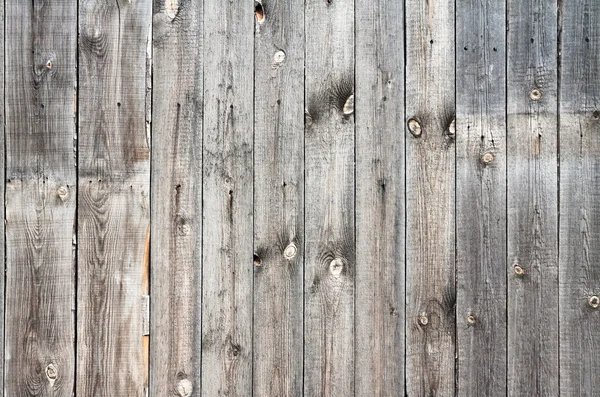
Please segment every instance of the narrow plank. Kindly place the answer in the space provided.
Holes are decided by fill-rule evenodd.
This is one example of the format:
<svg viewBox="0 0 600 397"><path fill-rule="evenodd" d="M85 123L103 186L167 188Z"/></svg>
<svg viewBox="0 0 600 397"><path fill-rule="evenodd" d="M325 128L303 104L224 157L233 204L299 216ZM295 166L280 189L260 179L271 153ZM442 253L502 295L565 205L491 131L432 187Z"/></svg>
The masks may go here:
<svg viewBox="0 0 600 397"><path fill-rule="evenodd" d="M560 396L594 396L600 389L600 379L597 375L600 364L600 309L598 305L600 293L600 179L600 142L598 138L600 126L600 4L595 0L560 1L562 18L560 81L559 117L560 151L560 210L559 253L560 390Z"/></svg>
<svg viewBox="0 0 600 397"><path fill-rule="evenodd" d="M200 396L201 366L201 311L202 177L202 77L203 70L202 45L202 1L177 2L162 0L154 3L152 56L153 68L151 207L151 256L152 260L151 283L151 342L150 396L164 396L171 395Z"/></svg>
<svg viewBox="0 0 600 397"><path fill-rule="evenodd" d="M6 313L4 393L11 396L72 396L74 385L74 315L72 310L74 289L73 278L74 262L72 242L75 222L76 174L73 140L75 131L74 94L76 87L76 2L16 2L6 2L5 116L6 128L6 189L5 194L6 216Z"/></svg>
<svg viewBox="0 0 600 397"><path fill-rule="evenodd" d="M202 396L250 396L252 392L252 322L253 246L253 64L253 2L208 2L204 1L204 76L203 205L202 352Z"/></svg>
<svg viewBox="0 0 600 397"><path fill-rule="evenodd" d="M254 269L253 392L255 396L302 396L303 353L304 196L304 3L296 0L260 1L255 25L254 76L256 90L254 97L254 248L257 256Z"/></svg>
<svg viewBox="0 0 600 397"><path fill-rule="evenodd" d="M508 4L507 83L507 112L508 216L508 349L508 363L507 386L509 396L558 396L558 281L557 120L557 5L555 0L516 1L509 0Z"/></svg>
<svg viewBox="0 0 600 397"><path fill-rule="evenodd" d="M356 396L404 396L405 346L405 284L404 151L405 136L397 130L404 122L404 3L392 0L376 0L356 3L356 47L356 283Z"/></svg>
<svg viewBox="0 0 600 397"><path fill-rule="evenodd" d="M6 97L4 65L5 65L5 34L4 1L0 5L0 88L4 94L0 100L0 148L5 148L5 103ZM0 289L3 293L0 296L0 319L4 319L0 323L0 337L3 342L5 335L5 277L0 277ZM6 150L0 150L0 191L5 192L6 168ZM4 374L5 360L0 360L0 372L3 376L0 376L0 390L5 390ZM0 238L0 258L6 258L6 253L5 239ZM0 236L5 236L5 222L0 222ZM0 343L0 357L5 357L5 343ZM5 200L0 200L0 213L6 214L5 209ZM6 259L2 262L6 267Z"/></svg>
<svg viewBox="0 0 600 397"><path fill-rule="evenodd" d="M406 391L409 396L455 396L455 304L456 300L454 262L455 258L455 220L454 215L455 155L453 120L455 111L454 32L454 0L434 1L406 0L406 12L406 132L406 326Z"/></svg>
<svg viewBox="0 0 600 397"><path fill-rule="evenodd" d="M304 394L311 396L354 396L354 282L356 273L354 199L354 49L354 0L306 0L305 5L305 29L306 33L305 82L306 114L305 123L305 242L305 327Z"/></svg>
<svg viewBox="0 0 600 397"><path fill-rule="evenodd" d="M145 396L144 374L142 304L141 294L147 230L149 225L149 150L146 132L146 60L151 21L151 0L109 2L102 0L80 0L79 5L79 148L77 339L77 394L85 396Z"/></svg>
<svg viewBox="0 0 600 397"><path fill-rule="evenodd" d="M506 396L506 152L506 117L505 22L506 2L498 0L458 0L456 7L456 101L456 183L457 263L457 312L458 396Z"/></svg>

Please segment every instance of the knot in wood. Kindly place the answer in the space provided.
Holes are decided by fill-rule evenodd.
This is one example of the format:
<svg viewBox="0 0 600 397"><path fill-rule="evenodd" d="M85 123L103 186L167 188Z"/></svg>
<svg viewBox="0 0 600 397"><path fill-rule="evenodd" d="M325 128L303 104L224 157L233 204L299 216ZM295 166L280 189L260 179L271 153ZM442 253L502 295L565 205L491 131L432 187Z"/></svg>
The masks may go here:
<svg viewBox="0 0 600 397"><path fill-rule="evenodd" d="M536 88L537 89L533 89L530 93L530 99L536 101L542 98L542 94L540 90Z"/></svg>
<svg viewBox="0 0 600 397"><path fill-rule="evenodd" d="M588 302L589 306L593 308L594 309L598 308L600 305L600 299L598 296L594 295L589 297Z"/></svg>
<svg viewBox="0 0 600 397"><path fill-rule="evenodd" d="M513 267L514 271L517 276L523 276L525 274L525 270L518 264L514 264Z"/></svg>
<svg viewBox="0 0 600 397"><path fill-rule="evenodd" d="M276 64L280 64L284 62L286 57L286 55L284 51L282 50L278 50L274 55L273 59Z"/></svg>
<svg viewBox="0 0 600 397"><path fill-rule="evenodd" d="M64 201L68 198L68 194L69 192L67 187L66 186L62 186L58 188L57 193L59 197L62 201Z"/></svg>
<svg viewBox="0 0 600 397"><path fill-rule="evenodd" d="M481 157L481 159L482 163L486 164L486 165L490 163L494 160L494 156L493 153L489 152L485 152Z"/></svg>
<svg viewBox="0 0 600 397"><path fill-rule="evenodd" d="M262 265L262 259L256 254L253 255L253 260L254 266L256 266L258 267Z"/></svg>
<svg viewBox="0 0 600 397"><path fill-rule="evenodd" d="M472 314L467 317L467 323L470 325L475 325L477 321L477 319L475 315Z"/></svg>
<svg viewBox="0 0 600 397"><path fill-rule="evenodd" d="M188 397L192 394L193 388L192 382L187 379L183 379L178 382L177 386L177 390L178 394L182 397Z"/></svg>
<svg viewBox="0 0 600 397"><path fill-rule="evenodd" d="M343 107L343 114L346 116L353 114L354 110L354 94L351 94L347 99Z"/></svg>
<svg viewBox="0 0 600 397"><path fill-rule="evenodd" d="M296 255L297 253L297 249L296 245L292 242L291 241L285 249L283 253L285 259L289 260L293 259Z"/></svg>
<svg viewBox="0 0 600 397"><path fill-rule="evenodd" d="M332 275L337 278L340 277L341 273L342 273L344 265L343 261L339 258L334 258L330 263L329 270Z"/></svg>
<svg viewBox="0 0 600 397"><path fill-rule="evenodd" d="M454 137L455 135L456 130L455 129L455 119L453 118L448 127L448 130L447 135L450 137Z"/></svg>
<svg viewBox="0 0 600 397"><path fill-rule="evenodd" d="M48 379L52 381L56 380L57 376L57 369L54 365L53 363L49 363L45 370L45 373Z"/></svg>
<svg viewBox="0 0 600 397"><path fill-rule="evenodd" d="M51 68L52 70L53 65L52 60L48 60L46 64L46 68L50 70Z"/></svg>
<svg viewBox="0 0 600 397"><path fill-rule="evenodd" d="M189 234L190 232L190 226L186 224L179 224L177 228L178 235L183 236L185 236Z"/></svg>
<svg viewBox="0 0 600 397"><path fill-rule="evenodd" d="M419 315L418 321L420 325L425 326L429 323L429 319L428 318L427 313L424 312Z"/></svg>
<svg viewBox="0 0 600 397"><path fill-rule="evenodd" d="M413 118L409 119L407 124L409 130L414 137L420 137L422 133L422 129L420 124L418 120L417 120Z"/></svg>
<svg viewBox="0 0 600 397"><path fill-rule="evenodd" d="M255 18L258 24L264 22L264 10L261 2L259 1L255 1Z"/></svg>

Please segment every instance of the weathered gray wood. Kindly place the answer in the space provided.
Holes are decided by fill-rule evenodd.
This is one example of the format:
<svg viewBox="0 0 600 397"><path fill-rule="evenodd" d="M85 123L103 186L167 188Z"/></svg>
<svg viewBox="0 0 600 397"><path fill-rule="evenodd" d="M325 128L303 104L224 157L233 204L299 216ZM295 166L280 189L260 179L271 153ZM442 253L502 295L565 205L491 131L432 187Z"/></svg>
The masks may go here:
<svg viewBox="0 0 600 397"><path fill-rule="evenodd" d="M348 396L354 394L354 281L356 272L354 206L354 66L354 0L307 0L305 9L306 20L305 96L306 100L305 155L306 216L305 233L306 248L305 265L305 327L304 394L310 396Z"/></svg>
<svg viewBox="0 0 600 397"><path fill-rule="evenodd" d="M456 264L457 280L457 333L458 375L457 394L461 396L506 396L506 157L505 22L506 2L501 0L458 0L456 6L456 184L457 260Z"/></svg>
<svg viewBox="0 0 600 397"><path fill-rule="evenodd" d="M5 149L5 99L6 97L4 73L5 40L4 33L5 29L4 6L4 1L0 5L0 88L3 94L0 100L0 148ZM3 292L0 296L0 319L4 319L4 321L0 321L0 340L4 341L5 330L5 295ZM6 154L5 150L0 150L0 191L5 191L5 178ZM0 390L5 390L4 373L4 360L0 360ZM0 258L7 258L6 253L5 239L0 238ZM5 292L5 277L0 277L0 291ZM0 236L5 236L5 222L0 222ZM5 343L0 343L0 357L5 357L5 351L4 347ZM5 201L0 199L0 213L5 213ZM5 259L1 262L5 267L6 263Z"/></svg>
<svg viewBox="0 0 600 397"><path fill-rule="evenodd" d="M557 145L557 9L555 0L529 1L509 0L508 12L507 75L507 102L508 228L508 349L508 396L558 396L558 258Z"/></svg>
<svg viewBox="0 0 600 397"><path fill-rule="evenodd" d="M254 119L254 248L257 256L254 269L253 392L255 396L302 396L303 354L304 197L304 3L296 0L266 0L260 3L255 25L254 76L255 86Z"/></svg>
<svg viewBox="0 0 600 397"><path fill-rule="evenodd" d="M454 35L454 0L436 1L407 0L406 5L406 138L406 276L407 280L406 291L406 383L408 396L454 396L455 328L455 221L454 216L455 152L452 122L455 110Z"/></svg>
<svg viewBox="0 0 600 397"><path fill-rule="evenodd" d="M75 131L74 96L76 85L76 2L29 2L6 1L5 107L6 111L6 232L7 254L6 285L5 382L4 393L8 396L72 396L74 383L74 314L72 310L74 287L72 277L74 265L72 243L75 220L76 177L73 140Z"/></svg>
<svg viewBox="0 0 600 397"><path fill-rule="evenodd" d="M84 396L144 396L145 381L142 337L142 278L147 231L149 224L149 150L146 133L146 62L152 10L150 0L129 1L79 0L79 119L78 272L77 311L77 394Z"/></svg>
<svg viewBox="0 0 600 397"><path fill-rule="evenodd" d="M204 1L204 74L203 221L202 338L202 396L248 396L252 394L252 315L253 255L253 26L253 2L208 2Z"/></svg>
<svg viewBox="0 0 600 397"><path fill-rule="evenodd" d="M560 142L560 230L559 234L560 346L560 396L594 396L600 389L600 378L598 374L600 362L600 310L598 298L591 298L600 296L600 195L600 142L598 138L600 126L600 4L595 0L561 1L562 22L560 80L560 122L559 126Z"/></svg>
<svg viewBox="0 0 600 397"><path fill-rule="evenodd" d="M203 68L202 45L202 1L175 2L168 0L161 0L154 4L152 57L153 67L151 218L151 256L152 260L151 283L151 309L150 396L184 395L189 396L200 396L201 364L201 312L202 174L202 78Z"/></svg>
<svg viewBox="0 0 600 397"><path fill-rule="evenodd" d="M405 344L404 326L405 312L405 284L404 151L405 136L397 131L404 123L404 65L403 2L391 0L357 1L356 4L356 48L356 295L356 363L355 383L357 396L404 396Z"/></svg>

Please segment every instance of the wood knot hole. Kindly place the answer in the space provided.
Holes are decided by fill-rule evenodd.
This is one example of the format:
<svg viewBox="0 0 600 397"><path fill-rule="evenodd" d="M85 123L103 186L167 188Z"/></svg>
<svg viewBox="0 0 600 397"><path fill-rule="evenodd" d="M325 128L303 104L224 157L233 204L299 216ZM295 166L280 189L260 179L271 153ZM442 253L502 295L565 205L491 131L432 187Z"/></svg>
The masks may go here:
<svg viewBox="0 0 600 397"><path fill-rule="evenodd" d="M45 373L47 377L50 381L53 381L57 379L58 374L57 369L54 365L53 363L49 363L45 370Z"/></svg>
<svg viewBox="0 0 600 397"><path fill-rule="evenodd" d="M594 309L598 308L600 305L600 299L598 296L594 295L589 297L588 302L589 306L593 308Z"/></svg>
<svg viewBox="0 0 600 397"><path fill-rule="evenodd" d="M48 60L46 64L46 68L49 70L52 69L53 65L52 60Z"/></svg>
<svg viewBox="0 0 600 397"><path fill-rule="evenodd" d="M598 120L600 119L600 111L598 110L596 110L592 112L592 115L593 119Z"/></svg>
<svg viewBox="0 0 600 397"><path fill-rule="evenodd" d="M344 264L341 258L336 258L331 261L329 266L329 270L332 275L337 278L340 277L341 274L343 270Z"/></svg>
<svg viewBox="0 0 600 397"><path fill-rule="evenodd" d="M410 132L414 137L420 137L422 133L422 130L421 125L418 120L414 119L416 118L413 118L409 119L407 124Z"/></svg>
<svg viewBox="0 0 600 397"><path fill-rule="evenodd" d="M541 99L542 95L541 91L540 90L536 88L537 89L533 89L530 93L530 96L531 100L537 101Z"/></svg>
<svg viewBox="0 0 600 397"><path fill-rule="evenodd" d="M354 113L354 94L351 94L347 99L344 104L343 108L343 112L344 116L348 116Z"/></svg>
<svg viewBox="0 0 600 397"><path fill-rule="evenodd" d="M260 23L264 22L264 10L261 2L259 1L255 1L255 18L258 23Z"/></svg>
<svg viewBox="0 0 600 397"><path fill-rule="evenodd" d="M193 386L191 381L187 379L183 379L178 382L177 386L177 390L178 394L182 397L187 397L191 396L193 390Z"/></svg>
<svg viewBox="0 0 600 397"><path fill-rule="evenodd" d="M279 50L274 54L274 58L273 56L274 63L279 64L283 63L285 61L286 55L284 51L283 50Z"/></svg>
<svg viewBox="0 0 600 397"><path fill-rule="evenodd" d="M57 193L60 199L64 202L68 197L69 192L67 187L66 186L62 186L58 188Z"/></svg>
<svg viewBox="0 0 600 397"><path fill-rule="evenodd" d="M454 137L456 132L455 125L455 119L453 118L448 127L447 135L450 137Z"/></svg>
<svg viewBox="0 0 600 397"><path fill-rule="evenodd" d="M493 153L489 152L485 152L481 157L481 159L482 163L486 164L486 165L490 163L494 160L494 156Z"/></svg>
<svg viewBox="0 0 600 397"><path fill-rule="evenodd" d="M419 315L418 321L420 325L425 326L428 324L429 320L427 315L428 314L424 312Z"/></svg>
<svg viewBox="0 0 600 397"><path fill-rule="evenodd" d="M262 259L256 254L253 255L253 260L254 266L256 266L258 267L262 265Z"/></svg>
<svg viewBox="0 0 600 397"><path fill-rule="evenodd" d="M476 324L477 320L476 316L472 314L467 317L467 321L468 325L472 326Z"/></svg>
<svg viewBox="0 0 600 397"><path fill-rule="evenodd" d="M514 271L517 276L523 276L525 274L525 270L518 264L514 264L513 267Z"/></svg>
<svg viewBox="0 0 600 397"><path fill-rule="evenodd" d="M292 242L288 244L288 245L284 250L283 254L285 259L289 260L293 259L296 255L297 253L297 249L296 245Z"/></svg>

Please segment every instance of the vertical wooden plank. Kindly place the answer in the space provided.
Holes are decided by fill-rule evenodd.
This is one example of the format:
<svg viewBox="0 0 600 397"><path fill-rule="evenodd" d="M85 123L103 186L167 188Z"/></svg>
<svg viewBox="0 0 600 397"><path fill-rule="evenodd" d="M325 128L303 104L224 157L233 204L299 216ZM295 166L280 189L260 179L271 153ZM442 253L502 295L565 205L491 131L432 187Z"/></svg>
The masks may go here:
<svg viewBox="0 0 600 397"><path fill-rule="evenodd" d="M255 35L254 153L254 245L256 256L254 271L254 300L253 356L254 371L253 393L257 396L302 396L303 352L304 199L304 3L296 0L265 0L257 4Z"/></svg>
<svg viewBox="0 0 600 397"><path fill-rule="evenodd" d="M593 396L600 390L600 378L597 373L600 366L600 281L600 148L600 64L600 3L593 0L561 1L562 22L560 80L560 149L560 186L559 279L560 301L560 396Z"/></svg>
<svg viewBox="0 0 600 397"><path fill-rule="evenodd" d="M204 1L204 66L203 217L202 340L202 395L207 396L249 396L252 392L252 328L253 242L253 32L254 25L253 1L228 2Z"/></svg>
<svg viewBox="0 0 600 397"><path fill-rule="evenodd" d="M5 150L1 150L1 148L5 148L5 106L6 102L5 75L5 33L5 18L4 1L0 5L0 88L3 94L0 101L0 191L5 193L6 181L6 154ZM0 312L0 337L3 342L0 345L0 357L5 357L5 342L5 277L0 277ZM0 258L5 258L4 260L0 260L1 265L5 268L6 264L6 255L5 238L0 238ZM4 381L4 360L0 360L0 390L5 390ZM0 236L5 236L5 222L0 222ZM0 213L6 214L5 209L5 200L0 200Z"/></svg>
<svg viewBox="0 0 600 397"><path fill-rule="evenodd" d="M201 365L200 361L201 303L202 183L202 85L203 62L202 51L202 1L175 2L168 0L161 0L154 3L152 56L153 70L151 207L151 256L152 260L151 283L151 342L150 395L163 396L171 395L200 396Z"/></svg>
<svg viewBox="0 0 600 397"><path fill-rule="evenodd" d="M142 304L141 293L146 235L149 224L149 150L146 133L145 105L147 41L149 37L151 20L151 0L131 1L79 0L79 39L79 137L78 255L77 332L78 345L77 394L85 396L143 396L145 380L142 341Z"/></svg>
<svg viewBox="0 0 600 397"><path fill-rule="evenodd" d="M73 141L75 131L74 94L76 87L76 4L72 2L12 2L6 2L5 108L6 112L6 227L7 259L6 286L5 383L4 394L12 396L72 396L74 383L74 314L72 310L74 288L72 274L74 265L72 243L75 220L76 177Z"/></svg>
<svg viewBox="0 0 600 397"><path fill-rule="evenodd" d="M404 204L405 196L404 149L405 136L397 129L404 124L404 3L392 0L376 0L356 2L356 89L356 336L356 396L404 395L405 345L404 323L405 319L405 232Z"/></svg>
<svg viewBox="0 0 600 397"><path fill-rule="evenodd" d="M455 109L454 0L434 1L406 0L406 7L406 156L406 275L407 281L406 292L406 383L408 396L454 396L455 356L455 224L454 211L455 175L454 116Z"/></svg>
<svg viewBox="0 0 600 397"><path fill-rule="evenodd" d="M306 253L305 264L305 333L304 394L312 396L346 396L354 394L354 288L355 270L354 165L354 0L306 0L305 12L306 49L305 68L305 93L306 103L305 134L305 187L306 191L305 228Z"/></svg>
<svg viewBox="0 0 600 397"><path fill-rule="evenodd" d="M457 310L458 396L506 396L506 117L505 22L506 2L498 0L458 0L456 7L456 98L456 149L457 295Z"/></svg>
<svg viewBox="0 0 600 397"><path fill-rule="evenodd" d="M507 192L508 222L508 396L558 396L558 280L557 122L557 5L555 0L535 0L525 1L509 0L508 10L507 73L507 140L508 188Z"/></svg>

